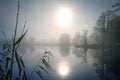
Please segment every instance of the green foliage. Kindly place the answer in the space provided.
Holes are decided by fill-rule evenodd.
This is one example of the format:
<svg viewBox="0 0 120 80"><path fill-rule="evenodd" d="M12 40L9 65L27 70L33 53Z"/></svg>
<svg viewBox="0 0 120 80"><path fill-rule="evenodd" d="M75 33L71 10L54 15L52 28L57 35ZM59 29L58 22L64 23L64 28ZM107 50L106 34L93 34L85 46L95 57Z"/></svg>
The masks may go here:
<svg viewBox="0 0 120 80"><path fill-rule="evenodd" d="M38 76L40 79L45 80L44 75L43 77L43 72L47 73L48 75L49 71L53 71L52 67L50 66L50 62L53 57L54 57L50 51L48 51L44 52L44 53L37 63L30 75L29 80L31 79L34 73L35 72Z"/></svg>
<svg viewBox="0 0 120 80"><path fill-rule="evenodd" d="M15 43L15 45L19 44L24 37L26 35L27 31L21 35Z"/></svg>
<svg viewBox="0 0 120 80"><path fill-rule="evenodd" d="M10 72L11 72L9 68L10 60L10 55L12 54L9 53L9 49L7 45L5 44L3 44L3 50L1 51L0 58L0 77L1 75L0 79L3 80L9 80L10 76Z"/></svg>

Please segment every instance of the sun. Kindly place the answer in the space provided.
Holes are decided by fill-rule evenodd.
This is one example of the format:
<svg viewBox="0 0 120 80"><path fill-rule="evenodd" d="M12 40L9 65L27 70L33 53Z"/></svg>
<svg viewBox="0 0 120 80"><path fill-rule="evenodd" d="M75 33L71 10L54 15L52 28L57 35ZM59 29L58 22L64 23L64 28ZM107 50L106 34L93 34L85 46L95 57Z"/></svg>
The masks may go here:
<svg viewBox="0 0 120 80"><path fill-rule="evenodd" d="M65 76L68 74L69 70L69 68L65 65L63 65L59 67L59 71L58 69L60 75Z"/></svg>
<svg viewBox="0 0 120 80"><path fill-rule="evenodd" d="M72 10L68 9L70 8L65 7L62 7L58 8L56 15L55 19L56 17L55 21L56 19L56 24L61 27L66 27L70 26L72 19L73 15L72 14Z"/></svg>

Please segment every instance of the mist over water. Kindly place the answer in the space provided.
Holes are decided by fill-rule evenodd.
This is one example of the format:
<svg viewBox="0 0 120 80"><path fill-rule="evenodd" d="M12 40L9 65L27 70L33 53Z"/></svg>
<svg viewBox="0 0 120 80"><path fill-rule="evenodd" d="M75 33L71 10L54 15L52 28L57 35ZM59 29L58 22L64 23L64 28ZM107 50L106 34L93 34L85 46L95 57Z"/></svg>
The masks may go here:
<svg viewBox="0 0 120 80"><path fill-rule="evenodd" d="M0 80L6 80L9 76L11 72L11 64L13 64L13 70L12 80L16 80L19 78L25 78L26 76L31 79L27 80L39 80L45 78L45 80L120 80L120 35L120 1L111 0L107 1L103 0L91 0L93 1L85 0L31 0L27 1L23 0L20 0L20 8L15 0L12 1L2 0L0 2ZM15 25L15 20L17 24L17 29L14 29ZM13 36L15 35L14 30L16 30L16 34L15 41ZM21 11L16 14L17 8ZM28 29L25 35L23 33ZM15 19L17 15L18 19ZM13 58L13 63L11 62ZM25 77L25 73L27 73L26 75ZM49 56L46 55L49 54Z"/></svg>

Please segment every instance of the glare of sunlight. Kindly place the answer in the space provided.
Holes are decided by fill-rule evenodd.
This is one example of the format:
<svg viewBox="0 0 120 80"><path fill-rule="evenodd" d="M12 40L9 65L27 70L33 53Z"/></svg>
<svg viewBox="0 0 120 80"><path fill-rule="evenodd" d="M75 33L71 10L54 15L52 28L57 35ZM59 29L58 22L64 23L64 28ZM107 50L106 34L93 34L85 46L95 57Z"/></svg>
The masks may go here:
<svg viewBox="0 0 120 80"><path fill-rule="evenodd" d="M59 8L58 9L55 17L56 25L57 25L63 28L70 26L70 23L71 25L73 15L72 14L72 10L68 9L70 8L65 7L61 7Z"/></svg>
<svg viewBox="0 0 120 80"><path fill-rule="evenodd" d="M64 65L61 65L58 70L60 75L65 76L68 74L69 70L68 66Z"/></svg>

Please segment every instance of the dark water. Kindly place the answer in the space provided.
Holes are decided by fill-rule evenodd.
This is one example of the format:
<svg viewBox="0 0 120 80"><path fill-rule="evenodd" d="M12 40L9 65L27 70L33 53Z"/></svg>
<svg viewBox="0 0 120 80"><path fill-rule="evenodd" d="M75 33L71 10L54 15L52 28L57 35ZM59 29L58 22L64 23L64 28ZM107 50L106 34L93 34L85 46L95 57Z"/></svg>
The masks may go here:
<svg viewBox="0 0 120 80"><path fill-rule="evenodd" d="M94 57L96 57L96 52L98 52L98 54L99 54L99 50L93 50L89 49L85 50L86 49L71 47L41 47L37 49L32 53L28 53L24 55L23 59L24 59L29 72L30 73L33 68L41 57L41 53L42 55L46 50L50 50L54 56L55 58L52 60L51 65L55 71L49 72L49 74L47 74L43 73L46 80L100 80L99 76L96 72L96 68L95 63L97 62L97 58ZM63 75L60 74L59 71L58 72L60 66L64 66L65 64L68 68L69 69L67 74L63 76ZM35 75L34 74L32 78L36 79L38 78L35 78ZM100 55L97 55L99 57Z"/></svg>

